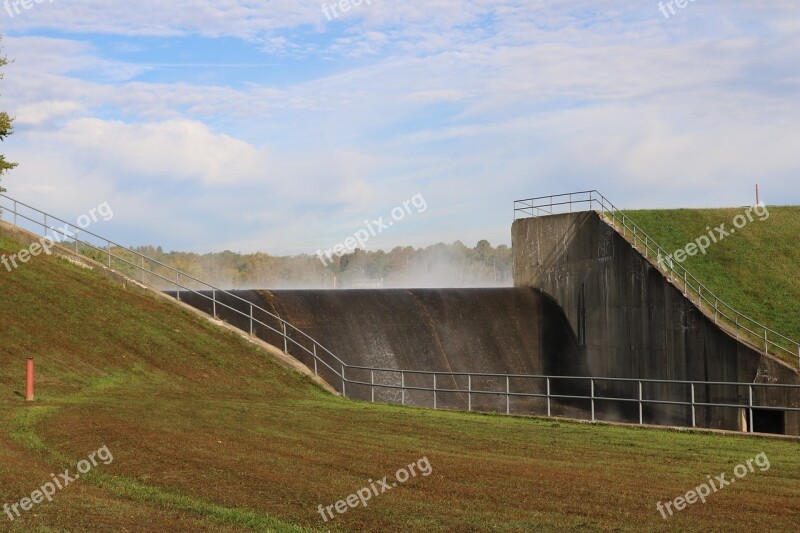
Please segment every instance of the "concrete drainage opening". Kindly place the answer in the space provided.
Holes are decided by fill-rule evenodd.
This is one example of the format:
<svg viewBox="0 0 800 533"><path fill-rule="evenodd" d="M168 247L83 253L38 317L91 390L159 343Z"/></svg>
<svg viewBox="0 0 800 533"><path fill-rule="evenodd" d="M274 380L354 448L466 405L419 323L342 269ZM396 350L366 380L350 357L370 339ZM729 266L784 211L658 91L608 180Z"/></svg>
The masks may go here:
<svg viewBox="0 0 800 533"><path fill-rule="evenodd" d="M753 421L754 431L760 433L785 434L785 412L775 410L753 409Z"/></svg>

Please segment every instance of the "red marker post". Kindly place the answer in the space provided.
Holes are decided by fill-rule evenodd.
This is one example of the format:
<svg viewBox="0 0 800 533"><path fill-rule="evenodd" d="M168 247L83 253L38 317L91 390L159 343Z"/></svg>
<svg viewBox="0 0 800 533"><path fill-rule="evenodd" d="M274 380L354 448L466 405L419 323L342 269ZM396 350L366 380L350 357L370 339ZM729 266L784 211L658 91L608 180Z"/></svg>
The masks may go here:
<svg viewBox="0 0 800 533"><path fill-rule="evenodd" d="M27 358L27 368L26 391L26 401L34 401L34 358Z"/></svg>

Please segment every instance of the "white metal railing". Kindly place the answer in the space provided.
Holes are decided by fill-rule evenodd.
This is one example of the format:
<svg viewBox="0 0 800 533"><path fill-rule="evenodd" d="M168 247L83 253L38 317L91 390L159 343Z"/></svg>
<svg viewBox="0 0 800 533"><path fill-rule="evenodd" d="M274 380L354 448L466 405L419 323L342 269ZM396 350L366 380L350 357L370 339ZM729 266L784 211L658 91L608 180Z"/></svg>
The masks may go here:
<svg viewBox="0 0 800 533"><path fill-rule="evenodd" d="M800 343L776 331L740 312L720 299L696 277L679 263L669 260L670 254L656 242L627 216L596 190L546 196L515 201L514 206L515 219L527 218L580 211L598 211L610 224L617 231L658 268L666 273L669 280L678 288L682 283L684 295L691 300L696 301L699 308L717 323L722 322L734 330L737 340L744 338L757 345L762 344L765 353L780 353L798 357L798 366L800 366Z"/></svg>
<svg viewBox="0 0 800 533"><path fill-rule="evenodd" d="M40 228L43 238L48 237L56 243L72 249L77 253L96 259L100 258L111 269L122 267L141 274L140 280L143 284L148 280L160 280L175 289L176 297L180 301L182 291L197 295L211 302L214 318L218 317L218 307L226 308L233 312L246 318L249 322L249 330L252 336L255 326L259 325L278 335L283 339L285 353L290 354L290 344L313 357L315 374L319 376L319 364L323 365L337 377L343 391L345 387L343 377L345 364L340 358L304 332L268 310L254 304L229 291L224 290L136 251L125 247L69 222L19 201L4 194L0 194L0 219L5 216L3 209L10 215L14 225L38 234ZM234 308L218 299L218 292L244 303L249 312ZM255 311L274 321L272 326L255 317ZM310 348L294 339L292 333L310 343ZM332 362L326 361L323 355ZM337 383L331 383L335 388Z"/></svg>
<svg viewBox="0 0 800 533"><path fill-rule="evenodd" d="M504 397L504 407L500 412L511 415L511 398L538 398L546 400L546 416L552 416L552 402L560 400L584 400L590 403L590 421L597 421L597 402L634 403L638 404L638 424L645 424L644 407L648 405L661 405L684 406L691 410L691 427L697 427L697 407L732 408L746 410L749 433L754 431L754 411L800 412L800 385L786 384L650 379L540 375L448 372L405 370L346 365L346 369L371 373L369 381L345 378L346 384L370 387L370 402L375 402L375 389L401 390L401 405L408 405L407 392L420 391L432 393L427 405L437 410L440 404L439 399L440 394L454 394L467 395L467 411L473 411L473 397L483 395ZM747 393L737 394L741 399L739 403L704 401L696 400L698 389L712 387L732 387ZM644 397L644 386L649 384L679 386L684 388L685 400L667 400ZM780 404L770 400L770 405L760 404L754 399L756 390L769 388L791 390L798 393L794 399ZM605 396L597 394L596 387L599 383L635 384L636 393L631 397L615 396ZM553 394L553 382L588 383L590 392L586 394ZM513 392L511 385L512 380L539 380L541 392ZM437 376L448 378L466 378L467 388L448 388L437 386ZM476 378L491 378L501 383L500 388L489 390L473 387ZM432 377L432 386L409 385L406 379L407 375ZM375 373L400 375L400 383L376 383Z"/></svg>

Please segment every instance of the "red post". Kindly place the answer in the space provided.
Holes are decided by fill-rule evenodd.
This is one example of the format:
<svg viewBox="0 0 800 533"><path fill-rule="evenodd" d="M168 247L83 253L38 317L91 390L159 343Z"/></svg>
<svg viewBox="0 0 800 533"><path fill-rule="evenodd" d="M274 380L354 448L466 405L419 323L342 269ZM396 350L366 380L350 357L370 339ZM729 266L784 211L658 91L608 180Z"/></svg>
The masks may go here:
<svg viewBox="0 0 800 533"><path fill-rule="evenodd" d="M34 401L34 358L27 358L27 369L26 392L26 401Z"/></svg>

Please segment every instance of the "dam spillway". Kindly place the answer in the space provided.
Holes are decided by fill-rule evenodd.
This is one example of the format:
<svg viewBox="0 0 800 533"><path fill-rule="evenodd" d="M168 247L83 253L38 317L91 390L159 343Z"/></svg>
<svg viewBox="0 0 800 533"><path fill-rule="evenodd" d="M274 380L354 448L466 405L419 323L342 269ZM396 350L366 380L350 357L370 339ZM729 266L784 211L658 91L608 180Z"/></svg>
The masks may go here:
<svg viewBox="0 0 800 533"><path fill-rule="evenodd" d="M572 372L571 364L577 361L575 344L566 320L555 303L534 289L503 288L499 289L419 289L316 291L255 291L266 307L315 338L352 365L437 371L526 374Z"/></svg>
<svg viewBox="0 0 800 533"><path fill-rule="evenodd" d="M217 316L245 331L249 329L249 302L285 320L315 339L348 365L378 368L427 371L525 375L586 375L585 365L575 335L562 311L552 299L534 288L483 288L474 289L242 290L217 294ZM467 395L441 393L438 407L467 408ZM211 300L198 294L186 293L181 296L182 301L211 314ZM272 345L284 347L282 336L260 325L255 325L254 334ZM430 392L412 390L406 392L405 405L430 405ZM437 387L467 389L466 376L440 376ZM475 398L474 407L496 411L506 400L485 396ZM430 387L431 376L403 375L406 387ZM517 379L512 385L517 392L542 392L541 384ZM400 374L381 371L374 379L383 384L400 385ZM310 367L314 366L313 357L301 349L290 346L289 353ZM348 386L348 397L370 399L370 387ZM475 389L498 390L498 379L488 377L473 383ZM400 401L398 389L379 390L379 401ZM529 413L537 400L520 398L514 403L518 411ZM348 379L370 381L373 376L348 368ZM268 324L275 321L256 308L254 318ZM319 374L335 384L336 378L322 366ZM313 346L299 334L292 339L309 348ZM554 390L569 391L570 383L553 384ZM570 412L568 402L558 407Z"/></svg>

